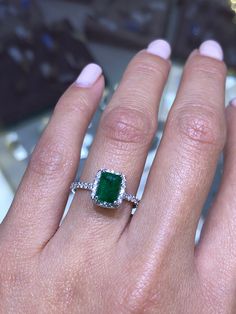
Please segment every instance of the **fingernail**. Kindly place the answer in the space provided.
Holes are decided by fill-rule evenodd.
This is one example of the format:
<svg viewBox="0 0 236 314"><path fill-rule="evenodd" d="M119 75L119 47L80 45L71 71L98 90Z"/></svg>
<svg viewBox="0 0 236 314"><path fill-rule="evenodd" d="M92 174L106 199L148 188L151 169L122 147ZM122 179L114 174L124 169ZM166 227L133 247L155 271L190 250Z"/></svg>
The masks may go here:
<svg viewBox="0 0 236 314"><path fill-rule="evenodd" d="M92 63L84 67L84 68L80 74L76 81L76 85L77 85L84 88L88 88L94 85L94 84L102 74L102 69L99 65Z"/></svg>
<svg viewBox="0 0 236 314"><path fill-rule="evenodd" d="M230 105L234 107L236 107L236 98L234 98L230 101Z"/></svg>
<svg viewBox="0 0 236 314"><path fill-rule="evenodd" d="M150 43L147 49L147 53L148 52L152 54L156 55L166 60L170 58L171 54L171 48L170 44L166 41L162 39L158 39Z"/></svg>
<svg viewBox="0 0 236 314"><path fill-rule="evenodd" d="M221 61L224 59L224 55L223 50L220 44L217 42L213 40L208 40L204 42L203 42L200 47L199 50L200 54L204 56L210 57Z"/></svg>

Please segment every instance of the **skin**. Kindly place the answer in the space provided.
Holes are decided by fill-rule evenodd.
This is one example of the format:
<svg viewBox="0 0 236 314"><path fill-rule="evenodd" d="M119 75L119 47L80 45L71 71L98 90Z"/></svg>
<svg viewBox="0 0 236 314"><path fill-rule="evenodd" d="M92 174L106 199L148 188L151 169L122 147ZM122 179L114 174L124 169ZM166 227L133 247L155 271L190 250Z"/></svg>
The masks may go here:
<svg viewBox="0 0 236 314"><path fill-rule="evenodd" d="M0 313L19 313L125 313L205 313L235 313L236 265L236 107L224 108L226 68L223 62L200 55L199 51L193 51L186 64L181 84L167 121L163 138L152 167L141 203L135 215L130 220L130 204L126 203L116 210L106 210L93 205L87 191L78 191L63 223L59 226L68 195L69 187L75 176L84 135L103 92L105 79L101 76L91 88L82 88L72 84L59 101L48 125L36 148L9 212L0 228ZM105 167L123 172L127 178L127 190L131 193L136 193L149 147L156 130L158 106L170 69L170 62L141 50L134 58L129 65L118 88L104 113L81 179L91 182L98 169ZM211 185L219 156L225 146L225 166L221 186L206 222L199 245L195 246L194 237L201 210Z"/></svg>

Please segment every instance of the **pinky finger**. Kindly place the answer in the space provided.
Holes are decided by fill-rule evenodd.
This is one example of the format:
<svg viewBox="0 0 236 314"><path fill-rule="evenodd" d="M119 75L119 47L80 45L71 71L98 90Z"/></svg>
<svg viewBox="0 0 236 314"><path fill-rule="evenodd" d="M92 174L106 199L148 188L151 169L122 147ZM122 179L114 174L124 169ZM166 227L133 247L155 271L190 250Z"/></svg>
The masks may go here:
<svg viewBox="0 0 236 314"><path fill-rule="evenodd" d="M28 167L19 188L9 212L2 225L0 230L1 234L8 238L13 236L17 241L17 245L26 245L36 248L40 248L50 239L57 229L64 210L65 204L67 200L70 184L74 178L77 169L80 156L80 152L86 130L103 93L104 81L101 68L94 64L89 64L82 72L76 82L72 84L59 101L48 125L35 149Z"/></svg>

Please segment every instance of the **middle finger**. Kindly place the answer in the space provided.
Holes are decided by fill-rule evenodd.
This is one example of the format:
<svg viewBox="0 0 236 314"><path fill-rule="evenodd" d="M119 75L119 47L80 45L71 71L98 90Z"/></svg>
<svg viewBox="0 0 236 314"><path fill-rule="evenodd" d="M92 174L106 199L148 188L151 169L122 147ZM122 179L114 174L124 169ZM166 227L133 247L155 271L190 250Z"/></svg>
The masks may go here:
<svg viewBox="0 0 236 314"><path fill-rule="evenodd" d="M161 143L151 170L139 210L132 221L130 230L134 238L138 230L142 235L155 243L157 238L176 243L176 248L193 248L196 229L202 207L205 201L213 179L218 159L225 142L225 111L224 107L226 70L223 60L223 51L217 42L207 41L201 45L200 49L193 52L186 64L177 96L169 115ZM168 237L159 236L167 233Z"/></svg>

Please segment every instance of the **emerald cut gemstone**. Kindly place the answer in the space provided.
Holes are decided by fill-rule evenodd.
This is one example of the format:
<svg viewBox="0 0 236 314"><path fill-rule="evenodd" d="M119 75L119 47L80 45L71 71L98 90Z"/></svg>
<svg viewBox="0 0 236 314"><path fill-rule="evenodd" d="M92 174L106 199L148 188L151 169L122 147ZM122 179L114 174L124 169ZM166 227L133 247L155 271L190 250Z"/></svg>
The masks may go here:
<svg viewBox="0 0 236 314"><path fill-rule="evenodd" d="M108 172L102 172L100 177L99 180L95 196L98 202L103 203L101 202L114 203L118 199L122 184L122 176Z"/></svg>

